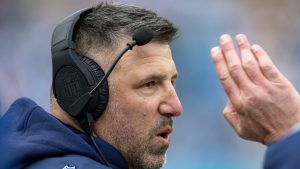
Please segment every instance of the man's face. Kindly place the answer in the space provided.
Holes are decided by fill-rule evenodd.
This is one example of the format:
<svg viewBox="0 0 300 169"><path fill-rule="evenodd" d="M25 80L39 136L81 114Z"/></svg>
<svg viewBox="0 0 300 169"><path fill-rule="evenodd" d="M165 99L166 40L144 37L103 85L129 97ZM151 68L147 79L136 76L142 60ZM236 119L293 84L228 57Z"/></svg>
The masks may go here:
<svg viewBox="0 0 300 169"><path fill-rule="evenodd" d="M177 76L177 71L171 55L171 51L168 44L156 43L150 43L146 45L136 47L130 51L121 59L116 68L112 73L109 79L110 91L109 103L105 112L101 118L97 121L96 128L96 133L102 137L118 149L124 156L127 161L130 168L136 168L153 169L162 167L166 159L166 151L169 145L169 135L172 131L172 117L179 116L183 110L174 88L174 83Z"/></svg>

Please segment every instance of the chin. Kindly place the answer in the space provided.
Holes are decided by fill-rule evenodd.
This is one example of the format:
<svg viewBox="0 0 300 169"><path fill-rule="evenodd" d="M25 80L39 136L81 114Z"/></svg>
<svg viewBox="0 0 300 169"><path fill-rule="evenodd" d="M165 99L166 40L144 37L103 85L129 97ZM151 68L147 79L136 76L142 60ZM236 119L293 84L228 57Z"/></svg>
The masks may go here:
<svg viewBox="0 0 300 169"><path fill-rule="evenodd" d="M130 149L131 151L127 157L128 163L130 167L130 169L159 169L163 167L163 166L166 162L166 154L169 146L168 142L167 144L156 138L156 139L151 140L151 142L147 144L143 144L137 147ZM131 150L136 150L134 151Z"/></svg>
<svg viewBox="0 0 300 169"><path fill-rule="evenodd" d="M144 160L145 167L142 169L159 169L163 167L166 162L167 157L165 153L164 155L147 155L149 156L144 159L145 161Z"/></svg>

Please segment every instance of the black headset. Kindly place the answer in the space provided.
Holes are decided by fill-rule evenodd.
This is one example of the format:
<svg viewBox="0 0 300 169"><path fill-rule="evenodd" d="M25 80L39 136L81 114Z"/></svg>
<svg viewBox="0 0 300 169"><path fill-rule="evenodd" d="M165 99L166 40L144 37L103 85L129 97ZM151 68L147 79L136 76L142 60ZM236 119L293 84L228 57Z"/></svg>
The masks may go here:
<svg viewBox="0 0 300 169"><path fill-rule="evenodd" d="M106 75L103 70L97 63L85 56L77 54L75 50L76 45L74 41L74 30L80 19L92 12L92 7L78 11L65 19L59 24L55 28L52 36L51 47L53 71L53 91L58 103L62 109L79 122L84 130L90 137L95 147L98 154L106 166L110 167L109 163L94 140L92 129L93 121L102 115L107 105L109 93L107 78L102 78ZM100 90L95 90L92 95L89 94L91 90L96 89L99 84ZM82 96L87 96L87 92L89 95L82 100ZM103 81L101 84L98 82Z"/></svg>
<svg viewBox="0 0 300 169"><path fill-rule="evenodd" d="M88 9L83 9L73 14L62 21L55 29L52 36L51 47L53 71L53 91L58 103L62 109L79 122L82 128L90 137L100 157L106 166L110 167L109 163L104 156L94 139L93 134L93 120L99 118L104 111L107 105L109 96L109 89L107 79L110 74L119 60L127 51L132 49L136 45L141 46L146 44L151 41L153 37L153 33L151 29L147 27L139 28L133 35L132 41L128 42L125 48L117 56L108 69L106 73L103 70L97 63L85 56L77 54L75 50L76 46L74 39L74 30L81 19L93 11L93 8L86 8Z"/></svg>
<svg viewBox="0 0 300 169"><path fill-rule="evenodd" d="M58 25L56 27L53 33L52 38L51 46L53 70L53 91L58 103L62 109L82 124L86 116L87 112L91 113L94 120L101 116L107 106L109 95L109 89L107 79L100 85L100 90L96 90L89 100L88 103L77 101L80 97L94 88L100 80L104 77L105 73L101 67L97 63L85 56L77 54L75 50L76 45L74 41L74 29L80 19L92 12L93 8L88 8L79 11L66 18Z"/></svg>

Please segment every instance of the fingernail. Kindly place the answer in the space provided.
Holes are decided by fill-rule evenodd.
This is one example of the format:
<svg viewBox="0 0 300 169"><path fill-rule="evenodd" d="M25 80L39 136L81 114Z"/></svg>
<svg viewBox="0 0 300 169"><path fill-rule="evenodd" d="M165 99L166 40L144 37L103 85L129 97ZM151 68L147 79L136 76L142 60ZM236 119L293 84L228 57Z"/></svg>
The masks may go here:
<svg viewBox="0 0 300 169"><path fill-rule="evenodd" d="M220 44L223 45L224 45L229 42L230 38L231 37L227 34L225 34L221 36L220 39Z"/></svg>
<svg viewBox="0 0 300 169"><path fill-rule="evenodd" d="M259 50L259 46L255 44L256 45L252 45L252 48L253 52L257 52Z"/></svg>
<svg viewBox="0 0 300 169"><path fill-rule="evenodd" d="M244 43L245 41L245 36L242 34L238 34L236 37L237 44L240 45Z"/></svg>
<svg viewBox="0 0 300 169"><path fill-rule="evenodd" d="M211 50L211 55L214 56L219 53L220 49L219 47L213 47Z"/></svg>

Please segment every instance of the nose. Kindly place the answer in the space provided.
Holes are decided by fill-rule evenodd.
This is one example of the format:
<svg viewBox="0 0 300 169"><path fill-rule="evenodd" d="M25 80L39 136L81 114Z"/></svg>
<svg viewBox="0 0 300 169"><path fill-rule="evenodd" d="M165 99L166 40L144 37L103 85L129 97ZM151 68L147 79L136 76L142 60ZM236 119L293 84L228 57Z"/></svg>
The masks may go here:
<svg viewBox="0 0 300 169"><path fill-rule="evenodd" d="M182 111L182 106L180 101L178 97L175 89L173 85L172 84L164 94L163 100L160 105L159 107L159 111L161 115L173 117L181 115Z"/></svg>

